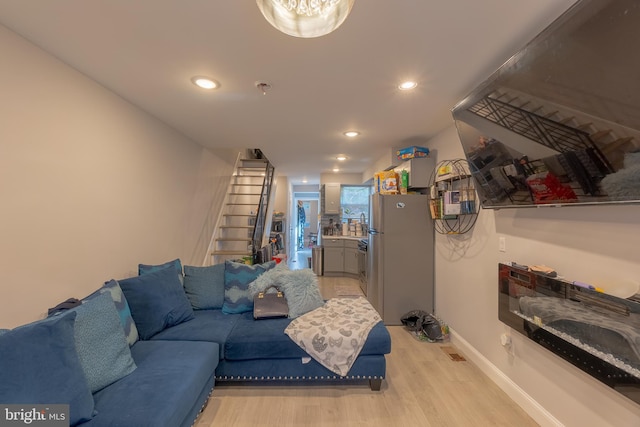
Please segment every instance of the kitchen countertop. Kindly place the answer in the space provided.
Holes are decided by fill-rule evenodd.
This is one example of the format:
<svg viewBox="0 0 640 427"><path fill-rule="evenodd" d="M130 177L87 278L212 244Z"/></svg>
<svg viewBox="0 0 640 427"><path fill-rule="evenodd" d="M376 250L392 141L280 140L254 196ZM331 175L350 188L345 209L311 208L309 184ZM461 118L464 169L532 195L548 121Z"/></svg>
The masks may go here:
<svg viewBox="0 0 640 427"><path fill-rule="evenodd" d="M322 235L322 239L337 239L352 240L356 240L358 241L363 239L367 239L367 236L352 236L332 235Z"/></svg>

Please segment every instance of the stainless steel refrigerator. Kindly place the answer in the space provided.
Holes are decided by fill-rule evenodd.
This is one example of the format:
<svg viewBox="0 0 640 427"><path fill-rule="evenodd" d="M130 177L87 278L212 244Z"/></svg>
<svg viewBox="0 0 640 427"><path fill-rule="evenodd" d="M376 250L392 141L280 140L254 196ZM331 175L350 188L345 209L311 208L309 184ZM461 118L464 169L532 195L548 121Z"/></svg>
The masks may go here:
<svg viewBox="0 0 640 427"><path fill-rule="evenodd" d="M411 310L422 310L433 314L434 304L434 233L433 221L429 214L427 195L383 195L376 193L371 196L370 205L370 221L368 251L368 272L367 297L373 306L377 309L386 325L401 325L401 316Z"/></svg>

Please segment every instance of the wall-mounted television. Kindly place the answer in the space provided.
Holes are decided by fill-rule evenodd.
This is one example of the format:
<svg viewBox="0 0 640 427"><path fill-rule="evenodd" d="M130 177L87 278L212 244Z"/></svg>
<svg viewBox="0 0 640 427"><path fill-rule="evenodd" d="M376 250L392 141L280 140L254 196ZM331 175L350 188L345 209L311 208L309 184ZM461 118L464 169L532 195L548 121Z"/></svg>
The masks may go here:
<svg viewBox="0 0 640 427"><path fill-rule="evenodd" d="M640 203L640 45L640 3L636 0L580 0L502 66L451 111L483 208L492 208L571 205L589 205L603 203Z"/></svg>

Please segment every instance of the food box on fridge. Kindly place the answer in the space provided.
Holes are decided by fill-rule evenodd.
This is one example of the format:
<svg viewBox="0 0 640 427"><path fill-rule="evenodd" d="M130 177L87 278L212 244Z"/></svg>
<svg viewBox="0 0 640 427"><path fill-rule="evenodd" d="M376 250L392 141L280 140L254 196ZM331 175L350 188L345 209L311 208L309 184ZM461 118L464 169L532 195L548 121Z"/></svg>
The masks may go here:
<svg viewBox="0 0 640 427"><path fill-rule="evenodd" d="M376 191L382 194L398 194L399 190L398 174L395 171L392 170L388 171L384 171L376 173L374 177Z"/></svg>
<svg viewBox="0 0 640 427"><path fill-rule="evenodd" d="M396 151L396 155L399 160L405 160L422 157L427 157L429 153L429 149L425 147L414 146L410 146Z"/></svg>

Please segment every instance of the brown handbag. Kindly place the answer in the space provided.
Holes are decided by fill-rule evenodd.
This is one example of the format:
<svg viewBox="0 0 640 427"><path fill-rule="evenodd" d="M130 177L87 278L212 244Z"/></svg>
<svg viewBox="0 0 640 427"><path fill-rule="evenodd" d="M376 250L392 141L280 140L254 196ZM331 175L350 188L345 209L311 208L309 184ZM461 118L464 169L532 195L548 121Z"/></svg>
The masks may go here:
<svg viewBox="0 0 640 427"><path fill-rule="evenodd" d="M254 296L254 308L253 315L255 320L277 318L284 318L289 316L289 309L288 304L283 292L276 285L271 285L262 292L259 293ZM278 292L272 293L266 293L270 288L274 288Z"/></svg>

